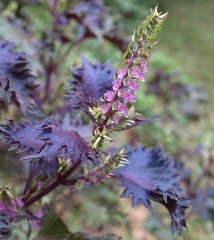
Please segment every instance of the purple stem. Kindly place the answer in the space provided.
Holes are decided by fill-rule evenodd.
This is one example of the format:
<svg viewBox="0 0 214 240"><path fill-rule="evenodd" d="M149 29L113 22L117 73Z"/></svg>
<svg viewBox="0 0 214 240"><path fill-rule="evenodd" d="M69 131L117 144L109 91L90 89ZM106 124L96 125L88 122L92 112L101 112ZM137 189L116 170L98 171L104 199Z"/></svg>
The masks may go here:
<svg viewBox="0 0 214 240"><path fill-rule="evenodd" d="M71 168L66 171L62 176L60 176L47 187L43 190L29 199L26 199L24 202L24 206L27 207L31 205L36 202L49 193L55 189L65 181L79 166L81 164L81 160L77 160L71 167Z"/></svg>

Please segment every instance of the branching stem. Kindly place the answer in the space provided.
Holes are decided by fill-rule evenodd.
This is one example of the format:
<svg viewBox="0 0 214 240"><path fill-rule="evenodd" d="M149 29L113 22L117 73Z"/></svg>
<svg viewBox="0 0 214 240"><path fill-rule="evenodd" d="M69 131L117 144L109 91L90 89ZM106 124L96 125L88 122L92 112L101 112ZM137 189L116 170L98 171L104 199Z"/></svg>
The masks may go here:
<svg viewBox="0 0 214 240"><path fill-rule="evenodd" d="M32 197L33 198L28 199L24 202L24 206L27 207L31 205L35 202L36 202L49 193L55 189L65 181L80 165L81 164L81 160L80 159L76 161L64 174L60 176L55 180L47 187L43 190Z"/></svg>

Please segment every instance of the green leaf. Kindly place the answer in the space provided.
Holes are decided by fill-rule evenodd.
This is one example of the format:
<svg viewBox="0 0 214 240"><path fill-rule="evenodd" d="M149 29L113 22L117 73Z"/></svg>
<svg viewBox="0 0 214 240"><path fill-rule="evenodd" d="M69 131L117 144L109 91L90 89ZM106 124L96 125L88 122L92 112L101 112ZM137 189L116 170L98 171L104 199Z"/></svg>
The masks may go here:
<svg viewBox="0 0 214 240"><path fill-rule="evenodd" d="M40 240L45 239L49 240L49 239L53 240L58 239L62 239L66 237L70 236L71 233L69 231L67 227L62 220L58 217L56 213L49 209L48 209L46 214L42 222L42 224L39 232L35 240Z"/></svg>

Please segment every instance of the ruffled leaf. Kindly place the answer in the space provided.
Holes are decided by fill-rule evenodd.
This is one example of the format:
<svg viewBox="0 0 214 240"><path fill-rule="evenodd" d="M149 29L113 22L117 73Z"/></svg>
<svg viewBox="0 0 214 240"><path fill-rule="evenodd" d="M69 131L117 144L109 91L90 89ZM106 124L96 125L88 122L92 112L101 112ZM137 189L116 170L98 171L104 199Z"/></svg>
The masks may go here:
<svg viewBox="0 0 214 240"><path fill-rule="evenodd" d="M86 141L81 137L74 131L60 128L52 124L47 124L49 125L44 125L40 128L38 128L39 133L36 139L44 141L43 145L40 149L38 153L30 155L22 159L35 159L45 157L57 156L60 157L70 158L71 161L76 161L81 158L84 167L89 159L95 164L99 164L95 154L89 147Z"/></svg>
<svg viewBox="0 0 214 240"><path fill-rule="evenodd" d="M24 152L28 151L32 153L35 153L39 151L44 144L44 141L39 139L35 139L35 137L39 134L39 130L35 129L35 123L31 124L27 123L21 123L17 127L11 119L4 124L0 124L0 139L4 140L6 143L12 145L10 149L8 150L14 150L18 148L19 152Z"/></svg>
<svg viewBox="0 0 214 240"><path fill-rule="evenodd" d="M47 119L39 123L39 122L28 123L24 122L19 124L18 126L11 120L3 124L0 124L0 139L4 140L6 143L11 145L10 150L18 150L18 152L27 152L31 154L35 154L39 152L41 148L45 145L44 141L36 138L40 132L37 128L42 125L53 123L55 121L52 119ZM31 161L29 167L29 179L31 179L42 174L44 174L49 178L57 172L58 162L56 156L41 158L36 161Z"/></svg>
<svg viewBox="0 0 214 240"><path fill-rule="evenodd" d="M6 92L8 96L17 106L22 113L26 114L30 114L32 115L34 111L32 109L36 110L36 105L33 96L33 91L36 87L35 81L35 77L31 73L31 67L24 53L14 53L13 48L14 50L14 45L8 42L0 41L0 85Z"/></svg>
<svg viewBox="0 0 214 240"><path fill-rule="evenodd" d="M35 122L31 124L26 123L22 123L16 126L13 121L8 121L4 124L0 124L0 139L4 140L8 144L12 145L10 149L11 150L19 149L19 152L28 152L30 155L21 159L38 159L38 163L30 163L30 177L34 176L42 172L42 168L48 176L57 169L57 165L56 158L61 157L70 158L71 161L75 161L81 158L83 165L86 165L88 159L92 161L94 164L98 164L98 161L94 152L90 148L85 140L78 134L72 129L69 130L58 127L53 119L47 119L41 122Z"/></svg>
<svg viewBox="0 0 214 240"><path fill-rule="evenodd" d="M150 150L143 149L139 147L134 150L130 151L127 157L129 163L122 167L117 168L114 172L116 176L121 182L120 186L125 187L125 189L121 196L121 197L126 198L132 196L132 203L133 207L140 202L145 206L150 209L152 209L150 200L163 204L168 210L171 215L172 219L172 224L171 226L173 234L177 230L180 234L185 226L186 227L184 212L188 205L188 200L183 197L181 191L179 187L179 177L176 172L174 166L174 162L169 158L165 158L162 148L158 149Z"/></svg>
<svg viewBox="0 0 214 240"><path fill-rule="evenodd" d="M89 140L90 135L92 128L92 124L84 124L82 118L81 120L81 116L73 117L73 118L68 114L66 114L64 118L62 120L61 125L60 123L61 128L71 130L78 132L79 135L87 141Z"/></svg>
<svg viewBox="0 0 214 240"><path fill-rule="evenodd" d="M100 100L104 93L112 88L112 78L116 70L111 69L108 61L104 64L97 63L93 64L89 60L82 56L82 66L79 68L73 68L71 71L73 77L73 81L69 81L70 89L66 89L69 99L70 97L72 108L81 108L86 111L88 107L97 106Z"/></svg>

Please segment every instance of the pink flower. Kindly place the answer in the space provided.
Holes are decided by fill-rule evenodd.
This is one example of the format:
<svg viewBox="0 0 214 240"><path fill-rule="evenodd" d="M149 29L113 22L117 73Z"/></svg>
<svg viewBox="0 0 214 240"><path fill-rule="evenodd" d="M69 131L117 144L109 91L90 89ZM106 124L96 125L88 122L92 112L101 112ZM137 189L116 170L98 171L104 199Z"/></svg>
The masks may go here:
<svg viewBox="0 0 214 240"><path fill-rule="evenodd" d="M4 203L0 202L0 213L8 214L9 215L13 218L16 218L16 208L13 203L12 203L5 205Z"/></svg>
<svg viewBox="0 0 214 240"><path fill-rule="evenodd" d="M145 74L147 71L147 62L141 62L140 65L140 67Z"/></svg>
<svg viewBox="0 0 214 240"><path fill-rule="evenodd" d="M7 206L3 204L5 203L0 203L0 212L2 213L9 214L13 216L15 215L15 206L14 208L13 204L8 204Z"/></svg>
<svg viewBox="0 0 214 240"><path fill-rule="evenodd" d="M128 66L131 62L131 59L126 59L125 62Z"/></svg>
<svg viewBox="0 0 214 240"><path fill-rule="evenodd" d="M117 71L117 75L119 79L122 79L126 74L126 69L120 69Z"/></svg>
<svg viewBox="0 0 214 240"><path fill-rule="evenodd" d="M0 213L8 214L9 215L14 219L16 218L17 214L17 208L21 208L25 205L24 204L21 199L22 198L13 198L15 199L11 199L11 201L9 203L5 204L2 202L0 202Z"/></svg>
<svg viewBox="0 0 214 240"><path fill-rule="evenodd" d="M1 201L0 204L0 213L6 213L7 211L7 210L3 203Z"/></svg>
<svg viewBox="0 0 214 240"><path fill-rule="evenodd" d="M125 104L118 102L117 107L118 111L120 111L122 115L126 118L128 118L128 109Z"/></svg>
<svg viewBox="0 0 214 240"><path fill-rule="evenodd" d="M107 101L110 101L108 102L112 101L115 95L115 92L113 91L106 91L108 92L103 95L105 96Z"/></svg>
<svg viewBox="0 0 214 240"><path fill-rule="evenodd" d="M128 80L128 87L133 90L134 90L135 95L136 94L140 87L140 84L138 83L134 80Z"/></svg>
<svg viewBox="0 0 214 240"><path fill-rule="evenodd" d="M131 103L135 102L135 96L130 93L130 89L126 89L128 90L124 91L122 97L123 95L123 100L125 103L129 102L133 102Z"/></svg>
<svg viewBox="0 0 214 240"><path fill-rule="evenodd" d="M144 73L146 72L142 71L143 70L138 67L134 67L131 72L131 76L134 78L139 79L143 81L144 81Z"/></svg>
<svg viewBox="0 0 214 240"><path fill-rule="evenodd" d="M110 104L103 104L101 107L103 113L104 113L108 112L110 108Z"/></svg>
<svg viewBox="0 0 214 240"><path fill-rule="evenodd" d="M132 103L136 102L135 96L131 94L129 96L129 102Z"/></svg>
<svg viewBox="0 0 214 240"><path fill-rule="evenodd" d="M121 85L121 80L117 79L112 82L113 86L113 90L117 91Z"/></svg>
<svg viewBox="0 0 214 240"><path fill-rule="evenodd" d="M117 124L118 124L118 123L120 119L120 118L119 114L115 114L113 118L114 123Z"/></svg>

